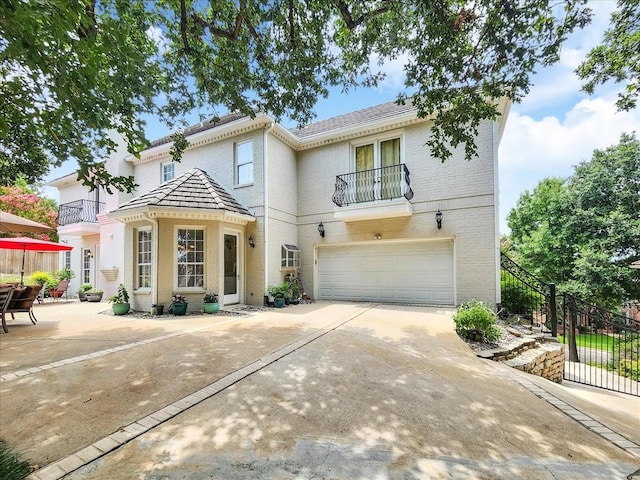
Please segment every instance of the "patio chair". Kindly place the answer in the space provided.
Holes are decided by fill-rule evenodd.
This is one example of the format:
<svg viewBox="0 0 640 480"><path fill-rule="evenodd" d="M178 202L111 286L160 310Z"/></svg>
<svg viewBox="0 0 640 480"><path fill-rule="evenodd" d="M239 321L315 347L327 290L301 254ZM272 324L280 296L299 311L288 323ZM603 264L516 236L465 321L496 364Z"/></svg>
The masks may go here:
<svg viewBox="0 0 640 480"><path fill-rule="evenodd" d="M68 301L67 291L69 284L69 280L61 280L56 287L49 290L49 294L51 298L55 301L60 298L64 295Z"/></svg>
<svg viewBox="0 0 640 480"><path fill-rule="evenodd" d="M8 333L8 330L5 317L7 308L11 300L13 293L14 289L11 287L0 287L0 312L2 324L3 329L5 333Z"/></svg>
<svg viewBox="0 0 640 480"><path fill-rule="evenodd" d="M41 290L42 286L38 285L30 285L32 286L27 286L21 291L15 290L10 302L9 303L5 313L11 313L12 319L15 319L15 313L28 313L29 317L33 325L37 324L37 319L33 312L33 304Z"/></svg>

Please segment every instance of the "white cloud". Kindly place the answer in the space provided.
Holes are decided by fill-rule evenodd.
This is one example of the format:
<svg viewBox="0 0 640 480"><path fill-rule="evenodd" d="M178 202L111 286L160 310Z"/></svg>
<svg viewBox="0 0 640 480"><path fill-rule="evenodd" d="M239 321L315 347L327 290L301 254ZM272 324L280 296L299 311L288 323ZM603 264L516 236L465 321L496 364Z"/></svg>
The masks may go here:
<svg viewBox="0 0 640 480"><path fill-rule="evenodd" d="M608 98L592 98L580 100L569 111L537 120L520 112L515 106L509 117L499 150L500 200L501 232L507 233L506 216L515 205L520 195L526 190L531 190L545 177L569 177L573 172L573 167L581 162L590 160L594 149L603 149L618 143L621 133L640 130L640 108L630 112L618 112L615 107L615 96Z"/></svg>

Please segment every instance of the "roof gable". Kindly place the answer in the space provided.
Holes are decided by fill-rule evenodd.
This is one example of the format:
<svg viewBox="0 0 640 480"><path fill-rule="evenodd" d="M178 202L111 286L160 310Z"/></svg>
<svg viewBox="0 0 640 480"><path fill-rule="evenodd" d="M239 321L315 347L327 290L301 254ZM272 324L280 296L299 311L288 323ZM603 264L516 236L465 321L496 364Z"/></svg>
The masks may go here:
<svg viewBox="0 0 640 480"><path fill-rule="evenodd" d="M124 203L111 213L124 213L129 210L137 209L166 208L186 208L192 210L220 210L245 215L252 215L249 211L237 201L221 186L217 183L204 171L198 168L193 168L176 178Z"/></svg>

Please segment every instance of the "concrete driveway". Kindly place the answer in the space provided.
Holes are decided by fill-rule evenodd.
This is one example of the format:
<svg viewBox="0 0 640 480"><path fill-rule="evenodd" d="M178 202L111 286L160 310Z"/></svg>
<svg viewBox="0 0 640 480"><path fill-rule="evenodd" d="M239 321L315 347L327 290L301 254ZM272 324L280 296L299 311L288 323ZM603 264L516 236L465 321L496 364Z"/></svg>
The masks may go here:
<svg viewBox="0 0 640 480"><path fill-rule="evenodd" d="M32 479L450 479L552 479L623 479L640 468L640 458L632 445L640 443L640 400L627 396L559 386L476 357L454 332L451 312L432 308L322 302L238 316L197 316L150 319L105 315L108 304L61 303L36 306L39 325L31 326L27 319L9 323L10 334L0 336L0 435L39 467ZM529 382L577 409L574 419L524 386ZM592 421L615 432L631 445L626 450L584 426ZM583 423L574 420L584 413L588 415Z"/></svg>

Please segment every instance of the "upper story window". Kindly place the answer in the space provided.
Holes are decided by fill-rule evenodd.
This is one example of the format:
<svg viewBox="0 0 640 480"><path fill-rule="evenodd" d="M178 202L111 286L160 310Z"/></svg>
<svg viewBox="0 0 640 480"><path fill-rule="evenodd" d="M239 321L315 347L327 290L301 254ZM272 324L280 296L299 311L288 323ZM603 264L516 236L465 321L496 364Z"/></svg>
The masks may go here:
<svg viewBox="0 0 640 480"><path fill-rule="evenodd" d="M236 178L236 185L244 185L253 183L253 141L246 141L235 145L235 154L236 170L235 174Z"/></svg>
<svg viewBox="0 0 640 480"><path fill-rule="evenodd" d="M178 288L199 287L204 287L204 271L205 267L204 256L204 229L177 229L177 279L176 283Z"/></svg>
<svg viewBox="0 0 640 480"><path fill-rule="evenodd" d="M382 139L367 143L354 146L354 154L355 172L397 165L401 163L401 140L398 136L397 138Z"/></svg>
<svg viewBox="0 0 640 480"><path fill-rule="evenodd" d="M166 163L162 164L162 183L167 182L175 178L175 163L173 162L168 162L170 163Z"/></svg>

